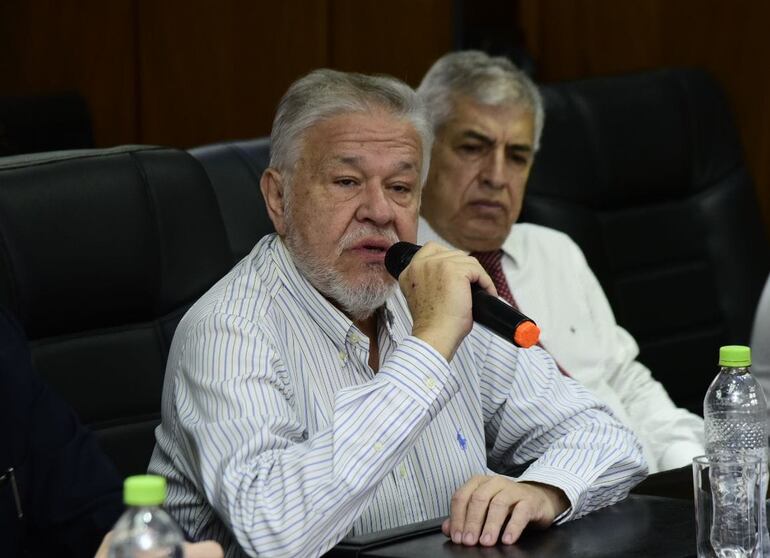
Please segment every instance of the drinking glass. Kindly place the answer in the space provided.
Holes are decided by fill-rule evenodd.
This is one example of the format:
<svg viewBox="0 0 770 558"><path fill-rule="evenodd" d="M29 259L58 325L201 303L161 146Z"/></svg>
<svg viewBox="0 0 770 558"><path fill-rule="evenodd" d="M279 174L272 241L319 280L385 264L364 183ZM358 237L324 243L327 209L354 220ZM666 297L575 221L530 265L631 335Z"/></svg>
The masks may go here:
<svg viewBox="0 0 770 558"><path fill-rule="evenodd" d="M761 533L762 510L765 502L761 491L763 464L758 456L744 455L736 458L713 460L706 456L695 457L693 461L693 472L697 551L698 558L756 558L762 556Z"/></svg>

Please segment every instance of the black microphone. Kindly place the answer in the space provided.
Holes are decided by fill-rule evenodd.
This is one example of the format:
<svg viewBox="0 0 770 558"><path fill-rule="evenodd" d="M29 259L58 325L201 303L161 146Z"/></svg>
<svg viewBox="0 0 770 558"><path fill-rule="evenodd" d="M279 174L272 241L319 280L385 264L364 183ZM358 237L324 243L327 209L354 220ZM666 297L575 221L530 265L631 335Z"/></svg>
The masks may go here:
<svg viewBox="0 0 770 558"><path fill-rule="evenodd" d="M474 282L471 286L472 296L472 315L474 320L509 341L522 348L528 348L536 344L539 339L540 330L533 320L524 315L503 301L489 294ZM394 244L387 250L384 263L386 268L391 275L397 279L401 273L409 264L415 253L422 247L405 241Z"/></svg>

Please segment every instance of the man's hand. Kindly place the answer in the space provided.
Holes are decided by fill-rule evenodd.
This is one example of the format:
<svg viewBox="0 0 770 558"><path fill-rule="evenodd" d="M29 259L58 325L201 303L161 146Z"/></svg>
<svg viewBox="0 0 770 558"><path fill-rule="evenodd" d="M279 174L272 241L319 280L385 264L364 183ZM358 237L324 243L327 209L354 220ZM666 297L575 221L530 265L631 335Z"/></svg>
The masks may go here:
<svg viewBox="0 0 770 558"><path fill-rule="evenodd" d="M217 543L212 541L205 541L197 543L184 543L184 558L223 558L224 555L222 547ZM105 535L105 536L94 558L107 558L109 545L112 537L112 530Z"/></svg>
<svg viewBox="0 0 770 558"><path fill-rule="evenodd" d="M413 320L413 335L430 344L449 361L462 340L471 330L473 323L471 310L472 304L470 284L476 283L493 295L497 295L493 282L475 258L456 250L451 250L434 243L429 242L415 254L407 268L400 275L399 284L407 300Z"/></svg>
<svg viewBox="0 0 770 558"><path fill-rule="evenodd" d="M569 507L570 503L562 491L552 486L531 482L516 482L501 476L474 476L454 493L451 503L450 518L443 523L442 532L457 544L491 546L496 544L499 538L505 544L513 544L519 537L524 528L530 523L539 528L545 528L551 525L554 519ZM501 529L510 515L510 517L501 538Z"/></svg>

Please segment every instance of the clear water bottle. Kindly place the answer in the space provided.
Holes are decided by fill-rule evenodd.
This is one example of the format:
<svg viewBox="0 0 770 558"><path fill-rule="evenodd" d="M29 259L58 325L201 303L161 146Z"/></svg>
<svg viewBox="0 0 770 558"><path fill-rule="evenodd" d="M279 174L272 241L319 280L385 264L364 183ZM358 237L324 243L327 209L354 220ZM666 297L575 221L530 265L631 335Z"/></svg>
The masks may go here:
<svg viewBox="0 0 770 558"><path fill-rule="evenodd" d="M182 558L184 537L180 528L167 512L160 507L164 503L166 495L166 482L163 477L151 475L129 476L124 482L124 499L127 509L114 526L112 539L108 553L109 558Z"/></svg>
<svg viewBox="0 0 770 558"><path fill-rule="evenodd" d="M742 456L755 456L763 460L762 495L767 491L767 457L768 451L767 406L762 388L750 372L751 358L749 346L725 346L720 348L719 359L720 371L709 387L704 400L704 412L706 453L711 460L723 460L738 459ZM745 524L747 519L741 513L741 499L749 498L744 489L744 484L726 475L716 478L712 475L713 516L711 542L718 556L742 556L724 545L728 540L737 540L742 532L756 527ZM761 532L762 548L767 550L769 541L763 507L763 515Z"/></svg>

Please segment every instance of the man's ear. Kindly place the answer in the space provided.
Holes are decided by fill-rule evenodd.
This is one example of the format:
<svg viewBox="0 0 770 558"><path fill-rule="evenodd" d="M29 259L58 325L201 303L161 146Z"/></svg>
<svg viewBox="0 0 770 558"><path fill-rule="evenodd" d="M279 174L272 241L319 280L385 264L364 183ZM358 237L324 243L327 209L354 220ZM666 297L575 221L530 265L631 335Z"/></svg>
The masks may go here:
<svg viewBox="0 0 770 558"><path fill-rule="evenodd" d="M285 185L284 178L278 170L269 166L263 173L260 182L260 186L269 216L273 224L276 231L280 236L284 236L286 231L285 220Z"/></svg>

